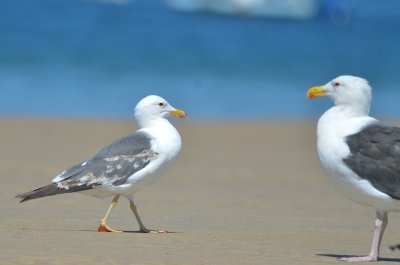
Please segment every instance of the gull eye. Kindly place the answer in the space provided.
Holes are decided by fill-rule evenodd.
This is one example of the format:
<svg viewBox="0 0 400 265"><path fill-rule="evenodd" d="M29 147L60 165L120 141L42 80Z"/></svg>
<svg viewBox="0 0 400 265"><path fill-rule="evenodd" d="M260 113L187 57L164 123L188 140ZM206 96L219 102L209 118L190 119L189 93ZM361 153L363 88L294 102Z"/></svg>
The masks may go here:
<svg viewBox="0 0 400 265"><path fill-rule="evenodd" d="M339 87L340 85L340 83L338 82L334 82L333 86L334 84L334 87Z"/></svg>
<svg viewBox="0 0 400 265"><path fill-rule="evenodd" d="M160 106L163 107L164 105L165 104L161 102L157 104Z"/></svg>

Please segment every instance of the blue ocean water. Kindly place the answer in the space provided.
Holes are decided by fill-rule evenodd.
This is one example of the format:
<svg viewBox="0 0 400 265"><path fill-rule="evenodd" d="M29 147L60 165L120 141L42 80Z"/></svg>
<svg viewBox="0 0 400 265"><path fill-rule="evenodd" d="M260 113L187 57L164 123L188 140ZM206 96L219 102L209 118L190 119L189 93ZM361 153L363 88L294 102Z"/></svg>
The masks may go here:
<svg viewBox="0 0 400 265"><path fill-rule="evenodd" d="M326 99L311 101L305 98L306 90L311 86L322 84L341 74L359 75L368 79L375 90L372 112L375 116L400 117L400 7L400 0L338 0L321 2L321 9L316 18L305 21L182 13L172 10L161 0L134 0L121 4L97 0L0 0L0 116L29 116L102 117L128 118L132 116L135 104L143 97L149 94L160 94L177 107L187 110L193 118L239 118L248 119L313 118L320 115L331 103Z"/></svg>

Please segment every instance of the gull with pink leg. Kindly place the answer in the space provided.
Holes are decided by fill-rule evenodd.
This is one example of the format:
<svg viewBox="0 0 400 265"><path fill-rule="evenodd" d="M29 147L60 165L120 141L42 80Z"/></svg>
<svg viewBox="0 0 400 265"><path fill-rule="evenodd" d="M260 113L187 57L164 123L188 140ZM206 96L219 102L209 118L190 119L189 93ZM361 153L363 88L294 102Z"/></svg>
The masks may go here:
<svg viewBox="0 0 400 265"><path fill-rule="evenodd" d="M369 113L372 96L372 90L367 80L353 76L340 76L324 85L310 88L307 93L307 98L317 98L323 96L327 96L334 102L334 106L325 112L319 119L317 129L317 149L321 165L327 176L345 196L358 203L373 208L376 213L376 217L371 250L367 256L344 257L340 259L348 262L375 261L379 260L379 252L384 232L388 222L388 212L393 211L400 211L400 128L388 125L370 116Z"/></svg>

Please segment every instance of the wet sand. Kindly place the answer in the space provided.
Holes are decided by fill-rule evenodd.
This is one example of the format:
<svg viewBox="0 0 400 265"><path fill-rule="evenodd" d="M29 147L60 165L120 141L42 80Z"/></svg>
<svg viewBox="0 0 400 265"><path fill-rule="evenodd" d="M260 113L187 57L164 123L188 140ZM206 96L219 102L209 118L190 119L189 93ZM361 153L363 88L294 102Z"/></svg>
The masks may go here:
<svg viewBox="0 0 400 265"><path fill-rule="evenodd" d="M147 228L169 230L168 234L147 234L135 233L138 228L125 199L121 199L110 219L110 226L126 230L132 233L97 233L97 226L107 209L110 199L103 200L78 194L73 194L50 197L21 204L13 197L17 194L28 191L48 183L52 177L71 165L88 158L105 145L135 129L134 121L35 120L1 119L0 124L1 131L0 144L0 175L2 183L0 197L0 264L242 264L344 264L335 259L342 255L363 255L369 252L372 235L374 215L373 210L348 201L332 187L320 169L315 150L315 122L197 122L189 121L176 124L183 138L183 150L177 162L162 179L136 194L136 204ZM379 264L400 264L400 252L388 252L386 247L400 242L400 215L392 212L389 217L389 224L383 240L381 256L386 259Z"/></svg>

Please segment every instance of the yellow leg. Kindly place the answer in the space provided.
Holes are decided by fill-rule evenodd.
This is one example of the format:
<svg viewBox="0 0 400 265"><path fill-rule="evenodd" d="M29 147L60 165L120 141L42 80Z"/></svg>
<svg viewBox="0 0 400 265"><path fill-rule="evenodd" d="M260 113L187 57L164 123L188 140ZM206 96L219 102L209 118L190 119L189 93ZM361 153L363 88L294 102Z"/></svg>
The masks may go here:
<svg viewBox="0 0 400 265"><path fill-rule="evenodd" d="M135 216L140 227L140 232L147 233L167 233L167 231L161 230L151 230L146 228L143 223L138 213L137 208L133 201L131 199L130 202L130 207L132 211Z"/></svg>
<svg viewBox="0 0 400 265"><path fill-rule="evenodd" d="M113 198L108 210L106 214L102 220L101 218L100 224L98 228L98 231L101 232L123 232L121 231L112 229L107 225L107 221L112 210L116 205L120 196L119 195L115 195Z"/></svg>

